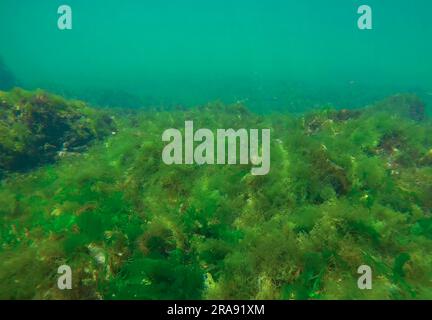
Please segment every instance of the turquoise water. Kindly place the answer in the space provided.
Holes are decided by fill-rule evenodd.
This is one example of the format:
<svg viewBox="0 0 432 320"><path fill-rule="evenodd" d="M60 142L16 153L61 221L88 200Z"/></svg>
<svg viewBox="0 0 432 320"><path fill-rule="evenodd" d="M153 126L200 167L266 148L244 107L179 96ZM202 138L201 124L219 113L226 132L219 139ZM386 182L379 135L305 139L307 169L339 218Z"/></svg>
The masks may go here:
<svg viewBox="0 0 432 320"><path fill-rule="evenodd" d="M331 103L341 107L359 106L395 92L405 91L416 92L429 102L432 92L432 2L427 0L408 1L404 0L331 0L327 1L231 0L165 0L161 1L73 0L62 1L0 0L0 56L22 86L30 89L38 87L102 103L115 104L128 99L131 105L164 105L177 104L194 105L214 100L233 101L244 100L253 108L262 110L307 107L319 103ZM64 3L72 7L73 29L61 31L57 28L57 8ZM359 30L357 26L358 6L368 4L373 10L373 30Z"/></svg>
<svg viewBox="0 0 432 320"><path fill-rule="evenodd" d="M103 0L0 0L0 299L371 299L432 299L432 123L424 108L432 110L432 0L331 0L325 1L229 0ZM373 30L359 30L357 8L365 3L372 8ZM72 30L58 30L58 6L66 4L72 8ZM251 170L263 167L258 176ZM97 108L93 106L109 106L126 108Z"/></svg>

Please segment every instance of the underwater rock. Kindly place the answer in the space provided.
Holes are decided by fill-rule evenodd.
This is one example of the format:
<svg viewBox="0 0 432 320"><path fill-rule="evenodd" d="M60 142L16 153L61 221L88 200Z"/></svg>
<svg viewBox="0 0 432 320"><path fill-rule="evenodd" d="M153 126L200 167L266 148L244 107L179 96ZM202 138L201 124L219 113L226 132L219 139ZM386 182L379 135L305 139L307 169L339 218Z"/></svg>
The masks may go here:
<svg viewBox="0 0 432 320"><path fill-rule="evenodd" d="M397 132L391 132L384 134L380 141L378 146L378 150L382 150L387 154L391 154L403 147L404 147L406 143L406 139L401 133Z"/></svg>
<svg viewBox="0 0 432 320"><path fill-rule="evenodd" d="M311 151L311 159L315 170L317 175L319 176L319 180L330 184L333 188L337 195L343 195L349 192L351 188L351 183L344 168L343 168L332 161L328 155L324 146L320 149Z"/></svg>
<svg viewBox="0 0 432 320"><path fill-rule="evenodd" d="M20 171L30 169L40 164L52 162L61 154L66 154L70 151L82 151L92 140L109 135L115 128L113 120L107 115L100 111L89 108L85 103L77 101L68 101L60 97L52 95L42 91L30 92L19 89L15 89L9 92L0 92L0 171Z"/></svg>
<svg viewBox="0 0 432 320"><path fill-rule="evenodd" d="M328 118L327 114L321 113L312 113L304 118L304 122L303 124L305 132L305 134L309 135L313 135L321 131L322 128L327 125L333 120Z"/></svg>
<svg viewBox="0 0 432 320"><path fill-rule="evenodd" d="M355 119L359 117L362 113L362 111L360 110L342 109L336 111L331 114L330 118L336 121L346 121L351 119Z"/></svg>
<svg viewBox="0 0 432 320"><path fill-rule="evenodd" d="M408 118L417 121L423 121L426 117L425 105L419 97L414 94L399 94L390 97L379 102L374 105L371 109L375 111L382 111L387 112L391 114L396 114L402 117Z"/></svg>
<svg viewBox="0 0 432 320"><path fill-rule="evenodd" d="M338 109L340 110L332 109L326 109L318 111L312 112L308 114L304 117L304 121L303 126L307 135L313 135L319 133L323 129L327 127L332 127L336 123L342 123L351 120L359 118L362 114L364 110L358 109L353 110L349 109Z"/></svg>

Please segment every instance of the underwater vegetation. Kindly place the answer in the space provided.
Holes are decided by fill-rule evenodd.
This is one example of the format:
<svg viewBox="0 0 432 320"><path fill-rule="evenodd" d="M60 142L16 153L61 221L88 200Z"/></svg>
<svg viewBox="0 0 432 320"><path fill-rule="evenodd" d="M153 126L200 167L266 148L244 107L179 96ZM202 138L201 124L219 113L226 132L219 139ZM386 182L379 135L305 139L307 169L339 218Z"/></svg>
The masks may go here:
<svg viewBox="0 0 432 320"><path fill-rule="evenodd" d="M328 107L297 116L287 113L260 115L253 113L241 104L227 105L218 102L187 110L158 112L137 111L116 116L114 125L103 111L89 108L83 102L69 101L41 92L14 91L0 93L2 168L8 171L0 185L0 298L5 299L432 299L432 125L425 115L423 103L413 95L397 95L363 108L351 110ZM192 118L197 127L216 128L271 128L271 171L266 176L252 176L249 165L227 166L194 165L168 166L163 163L161 133L168 128L180 128ZM57 268L64 264L71 266L73 273L73 290L57 289ZM359 290L357 268L363 264L371 266L373 272L373 290ZM53 152L43 146L48 143L57 152L65 142L69 147L88 146L73 157L53 158ZM36 159L38 166L25 173L13 173L21 156ZM110 134L115 125L116 135Z"/></svg>
<svg viewBox="0 0 432 320"><path fill-rule="evenodd" d="M9 92L0 92L0 172L25 170L44 163L52 162L56 157L69 155L82 149L93 140L111 134L115 129L114 121L107 115L89 108L84 103L76 101L67 101L59 96L51 95L43 91L29 92L16 88Z"/></svg>

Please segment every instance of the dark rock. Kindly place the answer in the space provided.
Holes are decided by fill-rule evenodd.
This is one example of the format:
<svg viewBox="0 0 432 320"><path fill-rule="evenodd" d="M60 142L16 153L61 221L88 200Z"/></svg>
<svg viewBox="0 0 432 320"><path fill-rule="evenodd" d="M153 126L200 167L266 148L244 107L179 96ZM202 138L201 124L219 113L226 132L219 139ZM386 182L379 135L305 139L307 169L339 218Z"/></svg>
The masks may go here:
<svg viewBox="0 0 432 320"><path fill-rule="evenodd" d="M115 125L111 117L98 110L92 109L82 102L66 100L58 96L48 94L42 91L30 92L19 89L15 89L9 92L0 92L0 171L19 171L31 169L40 164L52 162L57 158L60 151L83 151L91 141L106 136L115 130Z"/></svg>
<svg viewBox="0 0 432 320"><path fill-rule="evenodd" d="M388 112L391 114L396 114L402 117L409 118L416 121L420 121L425 119L426 117L425 105L420 98L413 94L398 94L381 101L372 106L372 109L376 111L383 111Z"/></svg>

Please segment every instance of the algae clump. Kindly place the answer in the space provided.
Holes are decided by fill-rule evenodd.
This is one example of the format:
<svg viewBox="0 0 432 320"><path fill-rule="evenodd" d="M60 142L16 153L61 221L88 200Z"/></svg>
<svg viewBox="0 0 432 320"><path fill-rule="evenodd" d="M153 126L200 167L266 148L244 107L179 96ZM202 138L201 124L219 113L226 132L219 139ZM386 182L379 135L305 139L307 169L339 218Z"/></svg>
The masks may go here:
<svg viewBox="0 0 432 320"><path fill-rule="evenodd" d="M115 126L113 120L107 115L90 108L83 102L67 100L40 90L33 92L29 92L16 88L9 92L0 92L0 171L21 171L33 168L38 165L51 162L58 156L63 156L69 152L76 152L83 148L96 138L101 138L114 131Z"/></svg>

